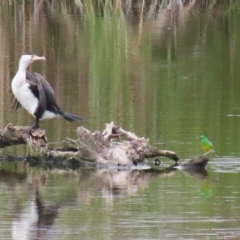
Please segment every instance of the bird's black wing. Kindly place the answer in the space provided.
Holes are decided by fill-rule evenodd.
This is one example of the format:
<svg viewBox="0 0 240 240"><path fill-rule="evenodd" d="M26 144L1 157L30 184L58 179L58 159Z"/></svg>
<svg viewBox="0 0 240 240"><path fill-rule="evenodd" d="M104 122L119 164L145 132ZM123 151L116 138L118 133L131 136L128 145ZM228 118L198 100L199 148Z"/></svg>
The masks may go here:
<svg viewBox="0 0 240 240"><path fill-rule="evenodd" d="M48 110L55 113L56 114L58 114L60 109L57 104L55 95L54 91L51 86L43 77L43 76L37 73L34 73L34 74L39 81L38 83L41 88L42 88L45 95L46 103L46 110Z"/></svg>
<svg viewBox="0 0 240 240"><path fill-rule="evenodd" d="M41 75L37 73L30 74L32 73L27 72L27 80L29 84L29 88L33 91L33 93L39 100L39 104L37 109L35 112L35 116L41 118L46 109L57 114L59 113L60 109L58 106L56 102L55 95L54 91L49 83L44 79L42 75Z"/></svg>
<svg viewBox="0 0 240 240"><path fill-rule="evenodd" d="M31 90L35 97L39 99L39 93L38 84L38 80L34 75L27 71L26 72L26 81L29 85L30 90Z"/></svg>
<svg viewBox="0 0 240 240"><path fill-rule="evenodd" d="M46 101L44 95L44 93L39 86L39 82L35 75L32 74L27 71L26 72L26 81L29 85L29 89L31 90L33 94L39 101L38 107L37 108L34 114L36 117L40 119L41 118L43 114L46 109Z"/></svg>

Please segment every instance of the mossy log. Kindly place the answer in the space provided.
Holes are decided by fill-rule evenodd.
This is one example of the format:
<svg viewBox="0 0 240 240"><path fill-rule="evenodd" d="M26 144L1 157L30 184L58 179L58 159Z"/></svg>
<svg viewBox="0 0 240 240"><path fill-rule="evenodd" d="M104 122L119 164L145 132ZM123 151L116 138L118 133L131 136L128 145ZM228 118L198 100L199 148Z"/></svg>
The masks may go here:
<svg viewBox="0 0 240 240"><path fill-rule="evenodd" d="M103 130L92 132L81 126L76 129L77 139L72 139L68 138L64 139L59 147L52 147L48 144L45 131L41 129L32 130L30 136L26 134L26 129L29 127L21 126L15 126L10 123L4 128L0 130L0 148L20 144L27 144L30 149L30 155L36 157L58 158L69 159L80 159L85 161L103 164L116 164L124 166L141 163L147 158L152 157L163 156L171 159L177 162L179 159L175 152L167 150L160 150L149 145L149 139L137 137L134 133L125 130L111 122L112 123L107 124L105 129Z"/></svg>

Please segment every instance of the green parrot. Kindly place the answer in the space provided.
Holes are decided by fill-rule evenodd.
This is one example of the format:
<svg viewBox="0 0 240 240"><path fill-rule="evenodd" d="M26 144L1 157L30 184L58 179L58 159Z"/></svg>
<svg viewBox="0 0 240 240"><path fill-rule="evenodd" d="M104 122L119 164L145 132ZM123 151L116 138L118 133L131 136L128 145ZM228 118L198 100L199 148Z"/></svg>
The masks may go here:
<svg viewBox="0 0 240 240"><path fill-rule="evenodd" d="M202 149L205 151L203 152L210 152L208 151L213 150L214 152L214 148L212 144L208 139L206 136L202 135L200 137Z"/></svg>
<svg viewBox="0 0 240 240"><path fill-rule="evenodd" d="M213 145L211 142L212 141L209 141L207 137L203 135L200 136L200 137L202 149L203 149L205 153L208 153L210 150L214 152L216 156L221 157L220 155L215 152Z"/></svg>

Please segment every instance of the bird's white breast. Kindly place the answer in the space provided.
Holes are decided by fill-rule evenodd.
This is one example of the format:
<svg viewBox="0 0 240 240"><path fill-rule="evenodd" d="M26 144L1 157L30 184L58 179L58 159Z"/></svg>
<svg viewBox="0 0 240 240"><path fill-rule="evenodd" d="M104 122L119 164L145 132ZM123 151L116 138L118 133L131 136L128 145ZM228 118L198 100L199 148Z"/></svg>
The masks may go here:
<svg viewBox="0 0 240 240"><path fill-rule="evenodd" d="M18 79L16 79L17 75L16 75L13 80L12 83L12 90L14 95L20 103L29 113L35 117L34 114L38 105L39 100L34 95L30 89L29 88L29 84L26 82L21 83L23 84L19 84Z"/></svg>

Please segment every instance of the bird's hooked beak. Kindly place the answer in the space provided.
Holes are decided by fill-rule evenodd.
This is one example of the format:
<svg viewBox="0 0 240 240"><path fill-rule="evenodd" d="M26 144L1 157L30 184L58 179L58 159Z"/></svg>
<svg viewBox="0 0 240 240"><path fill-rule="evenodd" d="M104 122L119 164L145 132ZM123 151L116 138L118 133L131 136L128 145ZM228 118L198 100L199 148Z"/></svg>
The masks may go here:
<svg viewBox="0 0 240 240"><path fill-rule="evenodd" d="M43 56L38 56L34 54L33 56L32 54L32 61L41 60L45 60L47 59Z"/></svg>

